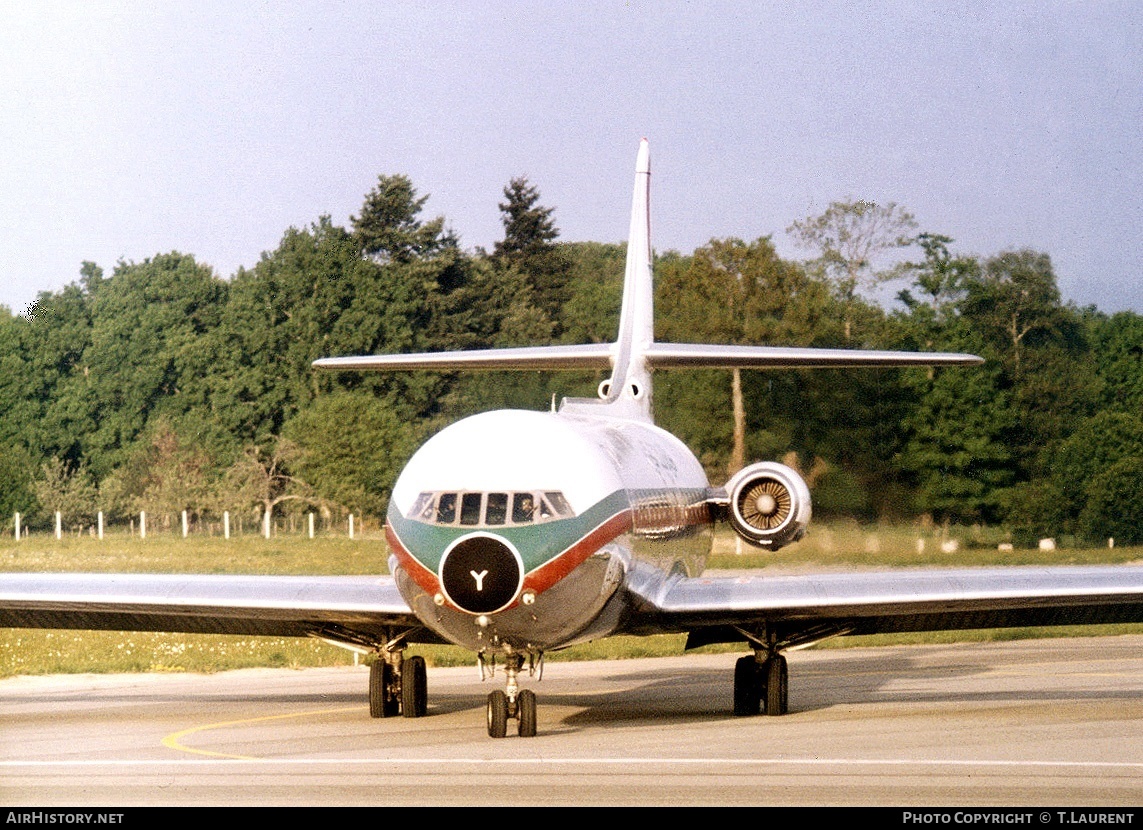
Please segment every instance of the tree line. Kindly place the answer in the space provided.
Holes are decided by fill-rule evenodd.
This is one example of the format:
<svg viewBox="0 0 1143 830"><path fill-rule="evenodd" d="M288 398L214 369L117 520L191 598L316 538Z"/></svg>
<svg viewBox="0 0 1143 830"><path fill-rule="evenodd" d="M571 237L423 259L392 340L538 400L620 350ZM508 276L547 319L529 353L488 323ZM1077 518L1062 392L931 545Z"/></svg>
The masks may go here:
<svg viewBox="0 0 1143 830"><path fill-rule="evenodd" d="M553 395L592 395L601 377L588 373L314 373L311 360L332 355L611 341L617 329L625 245L561 242L552 210L525 177L511 180L499 202L505 234L491 249L464 250L443 217L423 218L426 199L404 175L381 176L345 228L323 217L306 229L292 228L252 267L223 280L192 255L174 252L104 270L85 261L78 280L16 314L0 306L0 517L46 522L58 510L73 528L90 523L97 510L122 519L136 512L214 517L224 510L312 510L382 517L395 476L417 446L441 426L473 412L502 406L547 408ZM804 471L820 515L1003 525L1017 542L1065 534L1091 540L1143 541L1143 317L1130 311L1109 315L1063 301L1048 254L1016 249L982 257L958 253L949 237L922 231L901 206L841 201L787 228L807 256L798 262L779 256L770 237L714 239L690 253L656 254L656 339L668 341L968 351L987 358L984 367L892 370L664 371L656 376L656 419L692 446L716 483L745 462L764 458L782 459ZM888 309L874 299L889 292L900 301Z"/></svg>

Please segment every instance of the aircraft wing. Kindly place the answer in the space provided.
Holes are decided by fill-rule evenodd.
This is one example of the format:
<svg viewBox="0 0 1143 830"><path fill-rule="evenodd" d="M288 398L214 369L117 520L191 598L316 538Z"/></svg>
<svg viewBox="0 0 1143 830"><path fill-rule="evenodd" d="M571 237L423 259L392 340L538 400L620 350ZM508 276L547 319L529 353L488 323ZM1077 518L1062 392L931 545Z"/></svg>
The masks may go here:
<svg viewBox="0 0 1143 830"><path fill-rule="evenodd" d="M393 632L419 628L420 624L400 595L391 576L268 576L107 574L75 573L38 574L0 573L0 627L123 630L285 636L316 636L353 643L374 642ZM440 641L423 629L423 636L410 639L425 642Z"/></svg>
<svg viewBox="0 0 1143 830"><path fill-rule="evenodd" d="M656 629L691 633L691 645L744 639L739 630L758 631L763 627L791 645L832 635L1132 622L1143 622L1143 565L1116 566L999 567L950 569L939 568L767 576L763 573L678 579L655 596L640 597L634 605L641 609L631 623L634 631L647 622Z"/></svg>

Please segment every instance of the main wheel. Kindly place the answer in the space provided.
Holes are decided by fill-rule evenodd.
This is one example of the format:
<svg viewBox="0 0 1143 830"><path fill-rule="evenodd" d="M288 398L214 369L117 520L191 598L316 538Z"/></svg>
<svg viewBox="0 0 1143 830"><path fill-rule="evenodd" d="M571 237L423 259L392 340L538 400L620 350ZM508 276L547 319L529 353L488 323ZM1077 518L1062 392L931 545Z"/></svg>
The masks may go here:
<svg viewBox="0 0 1143 830"><path fill-rule="evenodd" d="M518 733L520 737L535 737L537 730L537 709L535 693L529 689L525 689L519 692L517 699Z"/></svg>
<svg viewBox="0 0 1143 830"><path fill-rule="evenodd" d="M370 716L376 718L392 717L398 714L399 708L399 701L396 696L391 693L393 685L393 668L386 660L379 658L370 665L369 692Z"/></svg>
<svg viewBox="0 0 1143 830"><path fill-rule="evenodd" d="M427 711L427 678L425 660L420 655L406 658L402 670L401 697L401 704L403 715L408 718L423 717Z"/></svg>
<svg viewBox="0 0 1143 830"><path fill-rule="evenodd" d="M491 738L502 738L506 736L508 715L508 704L505 692L501 690L497 690L490 693L487 700L487 711L488 733Z"/></svg>
<svg viewBox="0 0 1143 830"><path fill-rule="evenodd" d="M747 716L756 715L760 712L761 699L759 679L760 671L758 664L753 656L745 656L738 659L735 665L733 699L733 711L736 716Z"/></svg>
<svg viewBox="0 0 1143 830"><path fill-rule="evenodd" d="M774 655L768 661L766 697L766 714L771 715L779 715L786 714L788 710L788 671L786 659L781 655Z"/></svg>

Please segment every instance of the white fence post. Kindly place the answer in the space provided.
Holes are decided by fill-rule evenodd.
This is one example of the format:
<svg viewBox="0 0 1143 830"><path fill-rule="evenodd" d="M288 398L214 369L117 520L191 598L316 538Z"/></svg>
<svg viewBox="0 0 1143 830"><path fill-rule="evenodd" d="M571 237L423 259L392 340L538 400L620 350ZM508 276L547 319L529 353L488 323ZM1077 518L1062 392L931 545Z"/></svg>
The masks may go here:
<svg viewBox="0 0 1143 830"><path fill-rule="evenodd" d="M188 515L186 510L184 509L181 514L182 528L182 534L183 538L187 538L189 529L188 524Z"/></svg>
<svg viewBox="0 0 1143 830"><path fill-rule="evenodd" d="M60 511L55 511L55 536L57 540L62 539L62 516Z"/></svg>
<svg viewBox="0 0 1143 830"><path fill-rule="evenodd" d="M265 539L271 539L271 509L264 509L263 518L263 534Z"/></svg>
<svg viewBox="0 0 1143 830"><path fill-rule="evenodd" d="M352 540L354 539L354 517L351 512L349 515L349 526L348 524L349 532L349 539Z"/></svg>
<svg viewBox="0 0 1143 830"><path fill-rule="evenodd" d="M311 510L308 515L308 537L312 540L314 537L315 532L314 519L314 514Z"/></svg>
<svg viewBox="0 0 1143 830"><path fill-rule="evenodd" d="M20 542L21 536L21 517L19 512L16 512L14 521L15 527L15 540Z"/></svg>
<svg viewBox="0 0 1143 830"><path fill-rule="evenodd" d="M230 520L229 511L224 511L223 521L224 531L224 538L228 540L230 537Z"/></svg>
<svg viewBox="0 0 1143 830"><path fill-rule="evenodd" d="M102 511L98 511L97 516L97 536L99 540L102 540L104 536L104 516Z"/></svg>

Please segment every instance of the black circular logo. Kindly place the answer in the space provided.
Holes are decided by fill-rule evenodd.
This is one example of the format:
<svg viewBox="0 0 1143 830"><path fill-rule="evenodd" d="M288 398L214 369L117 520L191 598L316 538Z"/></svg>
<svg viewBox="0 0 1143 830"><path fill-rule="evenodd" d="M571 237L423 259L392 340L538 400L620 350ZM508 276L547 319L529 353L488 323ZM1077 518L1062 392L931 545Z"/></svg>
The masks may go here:
<svg viewBox="0 0 1143 830"><path fill-rule="evenodd" d="M440 576L443 589L450 600L460 608L471 613L490 613L504 608L514 599L521 583L522 575L519 560L510 547L501 539L488 535L473 535L460 540L444 555L440 568Z"/></svg>

